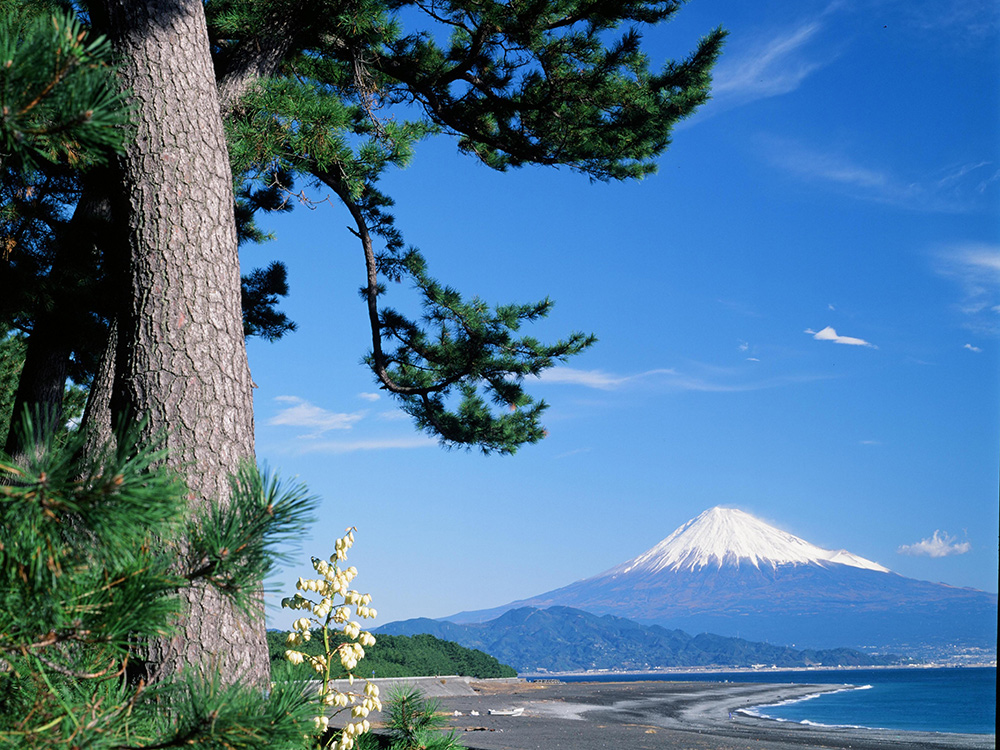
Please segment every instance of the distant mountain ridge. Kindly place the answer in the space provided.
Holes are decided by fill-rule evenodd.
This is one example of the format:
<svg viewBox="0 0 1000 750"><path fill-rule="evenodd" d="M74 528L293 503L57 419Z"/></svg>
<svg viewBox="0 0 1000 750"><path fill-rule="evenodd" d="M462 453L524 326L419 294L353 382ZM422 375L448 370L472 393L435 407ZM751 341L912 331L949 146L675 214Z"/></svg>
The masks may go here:
<svg viewBox="0 0 1000 750"><path fill-rule="evenodd" d="M485 622L515 608L566 606L600 615L609 614L646 624L816 648L847 646L906 650L915 646L954 644L995 650L997 639L997 594L905 578L874 562L844 550L825 550L736 509L712 508L682 526L650 550L599 575L535 596L491 609L460 613L446 619L459 623Z"/></svg>
<svg viewBox="0 0 1000 750"><path fill-rule="evenodd" d="M428 634L485 652L523 673L543 671L576 671L602 669L647 670L663 667L747 667L760 664L782 667L835 666L868 666L900 662L896 657L867 655L851 649L803 650L707 634L694 636L679 630L670 630L657 626L644 626L629 620L608 615L600 617L575 609L557 606L544 610L529 608L512 609L488 623L460 624L423 618L392 623L377 629L376 634L403 635Z"/></svg>

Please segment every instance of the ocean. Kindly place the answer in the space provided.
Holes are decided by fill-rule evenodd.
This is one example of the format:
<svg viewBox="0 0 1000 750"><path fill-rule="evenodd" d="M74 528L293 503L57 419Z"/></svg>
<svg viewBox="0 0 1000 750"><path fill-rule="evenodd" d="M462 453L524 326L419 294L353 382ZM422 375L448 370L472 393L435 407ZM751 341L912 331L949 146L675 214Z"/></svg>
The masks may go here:
<svg viewBox="0 0 1000 750"><path fill-rule="evenodd" d="M802 671L758 671L754 672L609 674L569 676L558 678L565 681L630 681L639 680L792 683L843 684L846 689L779 705L754 707L751 711L754 715L774 720L833 726L844 726L954 733L994 734L996 724L996 695L997 675L995 667L962 667L958 668L900 668Z"/></svg>

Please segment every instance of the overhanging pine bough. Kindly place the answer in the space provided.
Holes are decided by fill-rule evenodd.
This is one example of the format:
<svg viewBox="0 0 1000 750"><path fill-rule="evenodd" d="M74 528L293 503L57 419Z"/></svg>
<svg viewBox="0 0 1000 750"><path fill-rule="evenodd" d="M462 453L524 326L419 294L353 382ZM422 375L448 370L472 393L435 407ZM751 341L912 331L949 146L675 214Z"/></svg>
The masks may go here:
<svg viewBox="0 0 1000 750"><path fill-rule="evenodd" d="M708 98L711 71L725 35L719 28L704 38L686 60L668 62L659 73L650 72L637 27L669 19L680 8L680 2L589 2L578 0L527 3L475 2L330 2L254 3L252 9L216 2L208 4L210 30L220 61L240 59L240 71L247 71L248 50L256 44L274 54L269 34L278 8L302 14L271 77L246 86L227 123L236 174L291 192L293 179L303 179L332 190L352 215L351 232L360 240L366 265L366 283L362 289L372 332L372 350L366 359L381 387L395 395L420 428L440 437L446 446L478 447L485 452L509 453L545 435L539 419L546 405L531 398L522 387L523 379L585 349L595 338L578 333L551 345L515 335L522 323L547 315L552 302L491 308L476 297L468 301L430 277L420 251L406 247L390 212L394 201L376 187L388 166L406 166L418 141L435 132L456 135L460 148L498 171L527 164L566 166L596 180L640 178L655 171L655 160L669 145L671 127ZM384 279L411 282L423 298L424 314L419 320L379 306ZM616 28L632 25L611 43ZM403 30L402 17L419 28ZM450 33L447 44L435 41Z"/></svg>

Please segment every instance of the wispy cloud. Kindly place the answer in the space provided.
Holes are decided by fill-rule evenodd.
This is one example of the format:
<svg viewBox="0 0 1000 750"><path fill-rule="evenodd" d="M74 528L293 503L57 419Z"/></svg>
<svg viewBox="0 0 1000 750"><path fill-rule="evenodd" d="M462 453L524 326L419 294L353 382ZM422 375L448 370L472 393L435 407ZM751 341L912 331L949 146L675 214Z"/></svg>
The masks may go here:
<svg viewBox="0 0 1000 750"><path fill-rule="evenodd" d="M763 317L762 314L752 307L742 302L736 300L720 298L716 300L718 303L739 315L746 317L755 318Z"/></svg>
<svg viewBox="0 0 1000 750"><path fill-rule="evenodd" d="M961 165L955 168L948 170L944 176L938 179L936 183L938 187L947 187L956 183L968 174L981 169L984 167L990 166L991 162L986 161L982 161L974 164Z"/></svg>
<svg viewBox="0 0 1000 750"><path fill-rule="evenodd" d="M960 287L962 298L957 308L968 317L969 327L987 334L995 333L1000 323L997 316L1000 311L1000 245L980 242L970 242L951 246L939 252L934 260L938 274L953 281ZM965 347L976 350L971 344Z"/></svg>
<svg viewBox="0 0 1000 750"><path fill-rule="evenodd" d="M724 368L702 365L695 367L702 374L687 374L674 369L655 369L632 375L620 375L598 370L581 370L565 367L555 367L544 371L539 377L542 382L548 384L573 385L605 391L615 391L642 386L652 388L682 391L731 393L753 391L822 379L827 376L791 375L760 379L756 372L756 368L752 371L746 368ZM755 378L747 380L748 374Z"/></svg>
<svg viewBox="0 0 1000 750"><path fill-rule="evenodd" d="M786 94L798 88L806 78L828 62L807 54L806 49L823 27L820 21L810 21L763 39L759 39L726 55L713 76L713 97L721 106L742 104L759 99Z"/></svg>
<svg viewBox="0 0 1000 750"><path fill-rule="evenodd" d="M833 149L819 150L785 138L762 137L761 150L773 165L806 180L818 183L824 183L857 199L884 204L915 211L950 213L962 213L975 209L982 204L986 181L983 175L990 162L978 162L951 166L936 172L903 176L894 173L890 167L850 156Z"/></svg>
<svg viewBox="0 0 1000 750"><path fill-rule="evenodd" d="M932 536L913 544L900 546L896 551L900 554L915 556L926 556L935 558L968 553L971 549L971 544L967 542L956 542L956 538L936 529Z"/></svg>
<svg viewBox="0 0 1000 750"><path fill-rule="evenodd" d="M945 0L932 4L914 3L909 1L896 3L903 9L905 22L931 37L940 44L942 39L951 40L955 43L962 43L966 49L972 43L992 41L1000 27L1000 15L994 0Z"/></svg>
<svg viewBox="0 0 1000 750"><path fill-rule="evenodd" d="M863 339L854 337L839 335L834 328L828 326L817 332L811 329L805 329L804 333L812 335L814 339L821 341L830 341L839 344L867 347L877 349L877 346Z"/></svg>
<svg viewBox="0 0 1000 750"><path fill-rule="evenodd" d="M411 419L410 415L400 409L393 409L381 411L375 414L375 419L386 422L403 421Z"/></svg>
<svg viewBox="0 0 1000 750"><path fill-rule="evenodd" d="M753 354L752 349L749 342L741 341L737 347L740 352L745 354L752 355ZM751 362L760 362L759 358L755 356L746 356L744 361Z"/></svg>
<svg viewBox="0 0 1000 750"><path fill-rule="evenodd" d="M365 416L365 412L343 413L332 412L315 405L299 397L283 395L274 399L280 403L290 404L268 420L266 424L274 426L287 426L309 428L310 432L300 437L317 438L329 431L350 429Z"/></svg>
<svg viewBox="0 0 1000 750"><path fill-rule="evenodd" d="M362 392L358 394L358 398L371 402L378 401L381 397L380 393L368 392Z"/></svg>
<svg viewBox="0 0 1000 750"><path fill-rule="evenodd" d="M402 450L437 447L438 442L432 438L418 435L414 436L392 438L333 441L320 441L303 444L298 449L299 453L313 453L340 454L367 451Z"/></svg>
<svg viewBox="0 0 1000 750"><path fill-rule="evenodd" d="M591 452L593 450L588 447L586 448L581 448L568 451L560 454L555 457L556 460L566 458L572 456Z"/></svg>
<svg viewBox="0 0 1000 750"><path fill-rule="evenodd" d="M566 367L553 367L542 372L539 378L542 382L550 384L564 384L577 385L602 390L615 390L627 384L659 376L673 376L677 374L673 369L655 369L632 375L617 375L598 370L583 370Z"/></svg>
<svg viewBox="0 0 1000 750"><path fill-rule="evenodd" d="M983 351L981 348L968 343L967 343L962 347L975 353L980 353Z"/></svg>

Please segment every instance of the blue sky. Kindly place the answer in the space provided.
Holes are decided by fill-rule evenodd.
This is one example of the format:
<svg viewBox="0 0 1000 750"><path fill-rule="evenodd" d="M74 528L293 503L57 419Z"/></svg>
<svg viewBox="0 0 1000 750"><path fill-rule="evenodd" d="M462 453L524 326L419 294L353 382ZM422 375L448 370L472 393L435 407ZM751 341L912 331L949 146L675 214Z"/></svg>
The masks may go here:
<svg viewBox="0 0 1000 750"><path fill-rule="evenodd" d="M365 310L356 290L363 284L363 260L345 212L329 203L269 221L277 240L243 251L248 267L280 257L289 267L291 294L283 305L300 330L277 343L251 342L259 459L322 497L320 518L303 542L300 565L287 568L274 584L288 594L312 555L326 556L346 526L359 527L351 561L384 622L500 605L594 575L646 550L687 520L715 504L738 507L823 547L848 549L906 576L996 591L1000 428L1000 11L993 1L761 2L693 0L672 21L645 34L653 61L686 54L698 37L721 23L731 34L716 75L713 100L678 128L658 174L637 184L593 184L571 172L530 168L499 175L459 154L444 137L422 144L411 167L386 179L406 241L421 247L436 278L495 303L554 298L556 309L530 332L552 340L576 329L598 335L598 345L528 387L549 402L546 439L508 459L443 449L415 430L359 363L369 344ZM405 307L407 291L393 288L388 302ZM274 609L268 621L278 627L292 618Z"/></svg>

